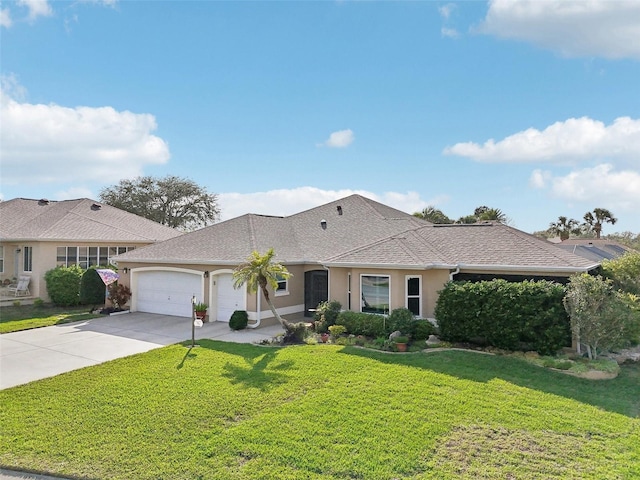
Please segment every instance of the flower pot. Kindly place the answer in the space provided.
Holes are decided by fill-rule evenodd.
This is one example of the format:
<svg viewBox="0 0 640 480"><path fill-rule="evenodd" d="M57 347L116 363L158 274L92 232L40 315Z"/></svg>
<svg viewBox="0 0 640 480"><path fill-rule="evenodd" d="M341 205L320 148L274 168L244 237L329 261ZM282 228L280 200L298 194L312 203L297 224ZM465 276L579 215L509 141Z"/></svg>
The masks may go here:
<svg viewBox="0 0 640 480"><path fill-rule="evenodd" d="M324 333L322 334L321 335L321 339L323 343L327 343L327 342L329 338L329 334L325 333Z"/></svg>
<svg viewBox="0 0 640 480"><path fill-rule="evenodd" d="M206 311L196 311L195 314L196 318L202 320L204 320L206 316Z"/></svg>
<svg viewBox="0 0 640 480"><path fill-rule="evenodd" d="M407 343L396 343L396 346L399 352L406 352L407 348Z"/></svg>

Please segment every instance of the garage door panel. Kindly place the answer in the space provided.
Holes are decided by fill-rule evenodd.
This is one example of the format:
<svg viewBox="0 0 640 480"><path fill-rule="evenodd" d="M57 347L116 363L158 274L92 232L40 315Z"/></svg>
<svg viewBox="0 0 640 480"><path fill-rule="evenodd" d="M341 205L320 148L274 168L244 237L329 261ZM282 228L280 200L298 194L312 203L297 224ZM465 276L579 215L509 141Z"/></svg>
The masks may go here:
<svg viewBox="0 0 640 480"><path fill-rule="evenodd" d="M137 289L137 311L187 317L191 317L191 300L193 295L199 296L202 289L202 276L185 272L163 271L138 272Z"/></svg>
<svg viewBox="0 0 640 480"><path fill-rule="evenodd" d="M221 274L218 277L217 287L218 285L217 298L217 320L220 321L228 322L231 316L235 310L245 310L245 298L243 289L233 289L233 278L231 274Z"/></svg>

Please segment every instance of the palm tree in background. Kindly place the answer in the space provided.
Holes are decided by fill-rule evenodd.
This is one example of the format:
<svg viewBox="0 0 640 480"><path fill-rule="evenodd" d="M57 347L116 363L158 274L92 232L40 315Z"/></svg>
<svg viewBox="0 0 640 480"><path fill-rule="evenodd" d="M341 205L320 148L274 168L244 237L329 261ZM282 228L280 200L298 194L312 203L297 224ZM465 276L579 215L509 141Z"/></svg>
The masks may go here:
<svg viewBox="0 0 640 480"><path fill-rule="evenodd" d="M551 234L559 236L562 241L569 239L571 234L577 235L581 233L580 223L577 220L563 216L559 216L558 221L550 223L549 229L548 230Z"/></svg>
<svg viewBox="0 0 640 480"><path fill-rule="evenodd" d="M613 225L618 221L609 210L602 208L596 208L591 212L587 212L584 216L585 225L588 229L594 231L596 236L596 239L600 239L601 236L602 226L603 223L610 223Z"/></svg>
<svg viewBox="0 0 640 480"><path fill-rule="evenodd" d="M253 251L247 261L237 266L233 273L234 288L238 289L246 285L250 293L255 293L260 289L270 309L275 317L284 328L288 330L291 324L280 316L272 302L268 289L269 285L275 292L278 286L278 281L289 278L293 275L282 264L272 261L275 254L274 249L270 248L263 256L257 251Z"/></svg>
<svg viewBox="0 0 640 480"><path fill-rule="evenodd" d="M452 224L454 220L452 220L440 210L432 206L426 206L422 211L413 213L413 216L420 218L435 224Z"/></svg>

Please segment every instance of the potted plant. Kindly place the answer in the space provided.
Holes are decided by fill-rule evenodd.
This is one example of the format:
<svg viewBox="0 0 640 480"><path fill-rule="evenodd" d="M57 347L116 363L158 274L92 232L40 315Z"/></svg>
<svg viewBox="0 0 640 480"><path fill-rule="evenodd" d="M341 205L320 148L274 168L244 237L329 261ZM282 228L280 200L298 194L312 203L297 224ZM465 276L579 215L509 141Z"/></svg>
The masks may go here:
<svg viewBox="0 0 640 480"><path fill-rule="evenodd" d="M395 337L394 341L397 349L400 352L406 352L407 349L407 345L409 340L407 336L397 336L399 337Z"/></svg>
<svg viewBox="0 0 640 480"><path fill-rule="evenodd" d="M194 309L196 317L197 318L203 321L205 317L207 312L208 306L208 304L200 302L201 303L198 303L194 304Z"/></svg>

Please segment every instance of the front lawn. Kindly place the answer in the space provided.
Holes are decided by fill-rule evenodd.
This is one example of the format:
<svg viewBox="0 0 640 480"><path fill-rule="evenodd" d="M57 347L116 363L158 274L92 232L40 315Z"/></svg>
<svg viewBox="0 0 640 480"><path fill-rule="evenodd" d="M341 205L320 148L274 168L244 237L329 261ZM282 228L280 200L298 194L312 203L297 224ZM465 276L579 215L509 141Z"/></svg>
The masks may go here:
<svg viewBox="0 0 640 480"><path fill-rule="evenodd" d="M518 359L456 351L403 355L326 345L274 348L200 340L201 347L193 349L175 345L0 392L0 465L92 479L449 479L501 478L528 479L569 478L620 479L640 477L640 365L624 366L616 380L589 381L546 370Z"/></svg>
<svg viewBox="0 0 640 480"><path fill-rule="evenodd" d="M59 324L89 319L98 317L99 315L89 313L90 307L86 306L72 307L61 307L50 305L22 305L20 306L8 306L0 307L0 333L6 333Z"/></svg>

